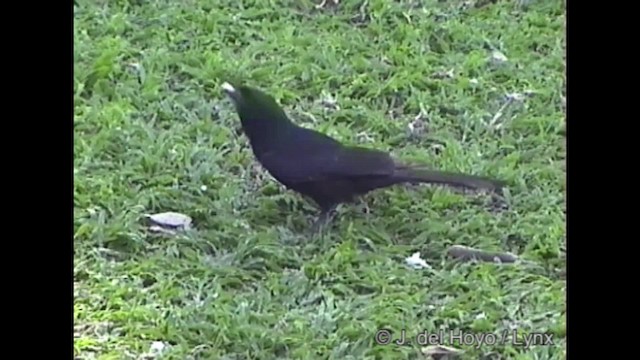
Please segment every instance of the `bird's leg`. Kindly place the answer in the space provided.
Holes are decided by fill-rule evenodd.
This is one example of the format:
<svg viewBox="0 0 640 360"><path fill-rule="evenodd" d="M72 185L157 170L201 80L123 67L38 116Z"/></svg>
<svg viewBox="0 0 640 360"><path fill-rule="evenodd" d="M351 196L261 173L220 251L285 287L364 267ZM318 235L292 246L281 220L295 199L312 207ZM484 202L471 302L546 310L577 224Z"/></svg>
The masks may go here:
<svg viewBox="0 0 640 360"><path fill-rule="evenodd" d="M371 212L371 210L366 199L363 197L357 198L360 205L360 211L366 215L368 216Z"/></svg>
<svg viewBox="0 0 640 360"><path fill-rule="evenodd" d="M336 214L337 205L333 205L321 208L321 211L319 216L312 226L312 233L316 233L320 232L323 228L333 220Z"/></svg>

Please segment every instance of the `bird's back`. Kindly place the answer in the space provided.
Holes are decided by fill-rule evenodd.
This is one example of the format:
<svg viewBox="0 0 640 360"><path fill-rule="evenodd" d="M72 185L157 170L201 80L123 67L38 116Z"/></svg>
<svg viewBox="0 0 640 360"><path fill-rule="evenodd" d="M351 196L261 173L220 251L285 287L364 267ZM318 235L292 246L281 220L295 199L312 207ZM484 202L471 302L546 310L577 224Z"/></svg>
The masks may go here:
<svg viewBox="0 0 640 360"><path fill-rule="evenodd" d="M344 146L336 140L324 134L306 128L298 127L279 142L268 145L260 144L258 153L254 151L259 161L271 175L288 188L299 192L312 198L321 206L329 206L335 203L349 201L356 195L362 194L379 187L387 185L394 172L395 164L387 153L372 149Z"/></svg>

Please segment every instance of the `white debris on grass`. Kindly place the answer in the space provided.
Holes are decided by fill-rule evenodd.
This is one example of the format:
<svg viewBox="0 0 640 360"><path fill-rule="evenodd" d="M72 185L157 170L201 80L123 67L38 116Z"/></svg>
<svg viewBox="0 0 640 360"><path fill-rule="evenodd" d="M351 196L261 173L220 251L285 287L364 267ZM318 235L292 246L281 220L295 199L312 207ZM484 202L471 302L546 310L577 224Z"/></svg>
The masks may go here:
<svg viewBox="0 0 640 360"><path fill-rule="evenodd" d="M133 62L128 64L128 65L135 73L138 78L138 80L140 84L144 84L144 83L146 79L146 72L144 67L141 63L135 62Z"/></svg>
<svg viewBox="0 0 640 360"><path fill-rule="evenodd" d="M493 50L490 58L492 63L496 65L499 65L508 62L508 59L506 55L505 55L501 52L497 50Z"/></svg>
<svg viewBox="0 0 640 360"><path fill-rule="evenodd" d="M415 252L411 256L406 258L405 261L407 265L415 269L420 269L425 268L432 269L432 268L425 260L420 257L420 252Z"/></svg>
<svg viewBox="0 0 640 360"><path fill-rule="evenodd" d="M136 357L139 360L153 360L157 359L168 349L169 345L164 342L160 341L153 341L150 346L149 350L147 352L143 353Z"/></svg>

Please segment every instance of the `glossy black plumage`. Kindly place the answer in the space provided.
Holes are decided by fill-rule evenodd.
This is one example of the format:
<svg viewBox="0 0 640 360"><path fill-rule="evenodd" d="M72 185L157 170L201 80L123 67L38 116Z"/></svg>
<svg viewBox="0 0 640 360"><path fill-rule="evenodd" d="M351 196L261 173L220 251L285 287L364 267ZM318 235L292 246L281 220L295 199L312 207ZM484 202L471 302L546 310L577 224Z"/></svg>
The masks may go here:
<svg viewBox="0 0 640 360"><path fill-rule="evenodd" d="M234 103L244 131L248 138L256 158L269 173L286 187L310 198L316 202L321 210L320 221L326 221L330 213L338 204L352 201L356 196L363 195L373 190L401 183L434 183L480 189L497 190L504 186L502 182L487 178L470 175L430 170L423 168L404 165L394 161L388 153L373 149L344 145L322 133L295 125L271 96L257 89L242 85L238 87L225 82L222 87Z"/></svg>

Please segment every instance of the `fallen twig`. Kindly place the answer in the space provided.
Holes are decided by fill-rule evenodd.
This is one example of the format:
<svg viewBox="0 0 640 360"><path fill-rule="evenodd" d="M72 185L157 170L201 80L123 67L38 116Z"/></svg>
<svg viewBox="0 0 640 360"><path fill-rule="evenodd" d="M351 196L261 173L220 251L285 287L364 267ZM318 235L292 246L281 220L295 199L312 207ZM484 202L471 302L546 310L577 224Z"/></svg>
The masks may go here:
<svg viewBox="0 0 640 360"><path fill-rule="evenodd" d="M461 245L453 245L447 250L447 254L452 257L459 260L466 261L479 260L479 261L499 263L513 263L518 261L520 259L515 255L510 253L492 252L485 251Z"/></svg>

